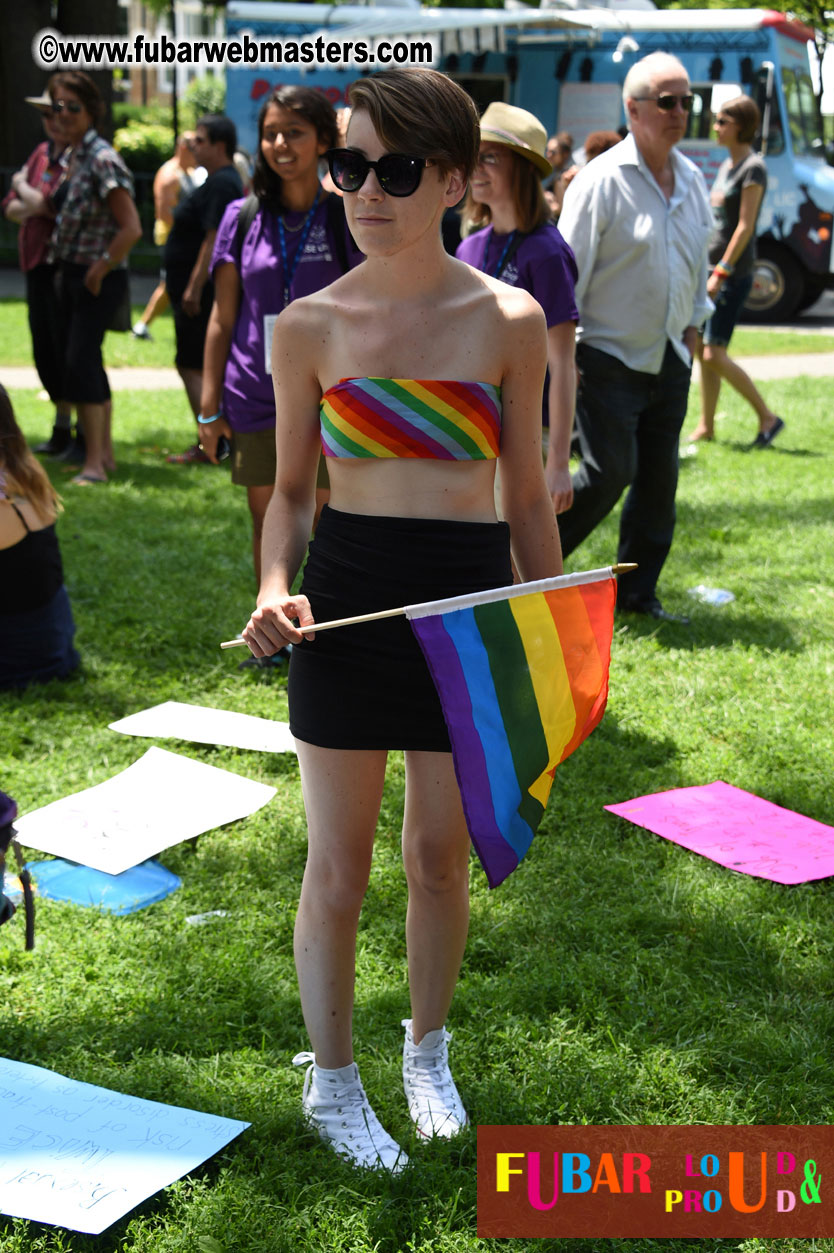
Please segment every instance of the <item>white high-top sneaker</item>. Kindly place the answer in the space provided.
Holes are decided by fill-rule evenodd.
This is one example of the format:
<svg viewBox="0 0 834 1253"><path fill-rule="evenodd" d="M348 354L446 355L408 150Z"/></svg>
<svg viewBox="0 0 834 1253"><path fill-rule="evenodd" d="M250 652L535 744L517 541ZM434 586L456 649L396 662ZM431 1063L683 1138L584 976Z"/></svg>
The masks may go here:
<svg viewBox="0 0 834 1253"><path fill-rule="evenodd" d="M308 1123L344 1159L362 1167L387 1170L394 1174L399 1173L408 1163L407 1155L383 1128L373 1110L364 1091L356 1064L333 1070L324 1069L316 1065L313 1052L301 1052L292 1059L295 1066L310 1063L306 1074L302 1098L303 1110Z"/></svg>
<svg viewBox="0 0 834 1253"><path fill-rule="evenodd" d="M428 1138L434 1136L449 1138L457 1134L468 1121L468 1117L450 1071L448 1060L448 1043L452 1036L443 1028L426 1033L419 1045L415 1045L412 1030L412 1020L401 1020L405 1030L403 1057L403 1083L411 1117L420 1135Z"/></svg>

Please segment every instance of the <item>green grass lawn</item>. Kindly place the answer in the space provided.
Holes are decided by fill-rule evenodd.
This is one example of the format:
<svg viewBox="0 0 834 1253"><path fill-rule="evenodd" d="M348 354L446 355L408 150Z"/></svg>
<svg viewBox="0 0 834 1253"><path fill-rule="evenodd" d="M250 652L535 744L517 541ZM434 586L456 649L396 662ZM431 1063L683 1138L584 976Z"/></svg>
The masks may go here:
<svg viewBox="0 0 834 1253"><path fill-rule="evenodd" d="M732 394L722 398L718 440L682 462L677 537L659 589L668 608L692 611L691 628L625 618L616 620L608 712L593 736L559 770L547 817L525 864L494 893L473 861L471 936L452 1016L454 1070L474 1123L829 1123L834 1116L832 879L788 887L734 873L610 816L602 806L648 792L722 780L831 824L834 531L830 379L770 382L767 397L788 425L771 451L747 452L755 420ZM160 855L184 886L161 904L124 919L41 901L36 950L24 954L19 919L0 930L0 1053L124 1092L252 1121L252 1127L200 1169L143 1204L100 1238L0 1219L1 1253L295 1253L302 1251L473 1253L482 1248L568 1253L815 1252L834 1242L786 1240L478 1240L475 1227L476 1135L415 1147L399 1083L400 1021L408 1012L403 926L405 894L398 843L403 801L403 760L392 754L371 882L359 932L356 1039L364 1083L383 1122L411 1153L414 1167L396 1180L353 1172L307 1134L299 1118L302 1075L289 1061L306 1044L292 960L292 923L305 855L305 826L296 758L160 741L161 746L274 785L277 798L254 816ZM107 722L168 698L285 719L285 679L237 670L240 655L217 648L244 624L253 602L247 507L224 469L167 466L158 451L188 429L184 398L172 419L173 394L120 393L114 405L118 476L104 489L62 487L66 506L59 528L84 665L78 678L0 697L0 779L24 812L104 779L139 758L152 742L111 733ZM610 517L573 557L571 569L604 565L616 556L616 517ZM31 391L13 395L21 423L33 440L44 436L50 413ZM686 594L698 583L733 591L733 603L713 609ZM219 909L229 916L202 927L187 926L185 916Z"/></svg>
<svg viewBox="0 0 834 1253"><path fill-rule="evenodd" d="M108 366L119 367L173 367L175 348L173 319L169 310L154 320L151 326L152 341L138 340L129 333L108 332L105 341L105 359ZM32 361L26 305L24 301L8 298L0 301L0 362L8 366L32 365ZM144 305L132 305L132 323L136 322L144 309Z"/></svg>

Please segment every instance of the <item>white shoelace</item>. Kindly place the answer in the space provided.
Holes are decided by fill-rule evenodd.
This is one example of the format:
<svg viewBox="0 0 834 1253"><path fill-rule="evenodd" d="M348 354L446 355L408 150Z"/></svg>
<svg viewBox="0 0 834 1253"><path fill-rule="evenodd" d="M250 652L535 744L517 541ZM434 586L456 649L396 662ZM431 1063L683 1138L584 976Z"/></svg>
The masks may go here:
<svg viewBox="0 0 834 1253"><path fill-rule="evenodd" d="M429 1137L435 1135L448 1137L457 1133L468 1119L448 1064L448 1044L452 1035L444 1029L440 1038L432 1049L423 1051L410 1038L410 1020L403 1020L407 1030L403 1067L404 1085L410 1112L420 1134Z"/></svg>
<svg viewBox="0 0 834 1253"><path fill-rule="evenodd" d="M308 1121L339 1155L357 1165L399 1173L407 1165L408 1157L381 1125L367 1097L357 1071L354 1079L342 1082L319 1078L318 1096L326 1098L319 1104L308 1103L308 1097L314 1080L315 1060L313 1052L302 1052L293 1057L293 1065L301 1065L309 1063L302 1096L302 1104Z"/></svg>

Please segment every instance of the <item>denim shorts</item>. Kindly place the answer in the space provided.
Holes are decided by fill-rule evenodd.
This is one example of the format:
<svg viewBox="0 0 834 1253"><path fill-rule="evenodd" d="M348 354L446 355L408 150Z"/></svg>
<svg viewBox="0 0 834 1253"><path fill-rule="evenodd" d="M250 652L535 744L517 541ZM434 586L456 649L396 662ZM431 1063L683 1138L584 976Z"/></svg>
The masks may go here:
<svg viewBox="0 0 834 1253"><path fill-rule="evenodd" d="M725 347L729 345L737 320L750 292L753 282L753 272L739 278L732 276L723 283L715 302L716 308L706 325L704 333L704 343Z"/></svg>

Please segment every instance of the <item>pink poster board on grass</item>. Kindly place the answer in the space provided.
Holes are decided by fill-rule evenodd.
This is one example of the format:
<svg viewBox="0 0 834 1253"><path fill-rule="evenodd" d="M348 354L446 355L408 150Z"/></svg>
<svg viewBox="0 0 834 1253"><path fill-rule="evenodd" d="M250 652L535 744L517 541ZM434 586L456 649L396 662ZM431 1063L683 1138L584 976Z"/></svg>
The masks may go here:
<svg viewBox="0 0 834 1253"><path fill-rule="evenodd" d="M717 781L707 785L671 790L604 807L608 811L732 870L784 884L794 884L834 876L834 828L723 782Z"/></svg>

